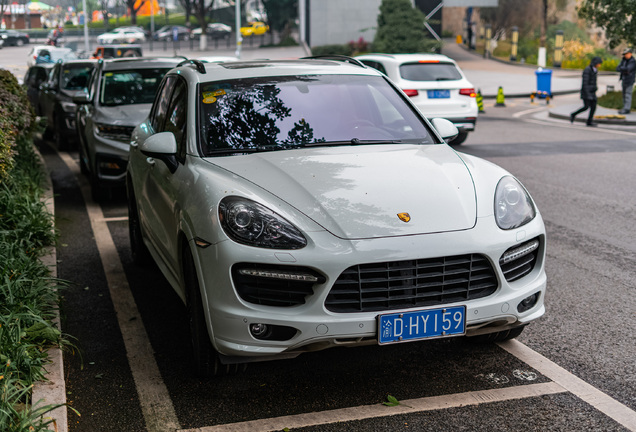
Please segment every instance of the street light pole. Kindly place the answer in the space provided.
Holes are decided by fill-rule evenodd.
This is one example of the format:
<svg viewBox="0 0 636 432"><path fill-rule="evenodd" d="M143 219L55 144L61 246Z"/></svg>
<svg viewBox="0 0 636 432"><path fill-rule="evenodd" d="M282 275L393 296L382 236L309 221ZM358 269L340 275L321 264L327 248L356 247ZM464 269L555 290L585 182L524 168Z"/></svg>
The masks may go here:
<svg viewBox="0 0 636 432"><path fill-rule="evenodd" d="M241 26L241 11L240 0L235 0L236 10L235 8L236 19L235 17L236 35L236 48L235 55L239 60L241 57L242 39L242 35L240 30Z"/></svg>
<svg viewBox="0 0 636 432"><path fill-rule="evenodd" d="M83 9L84 15L84 48L86 53L90 53L89 39L88 26L88 17L86 0L82 0Z"/></svg>

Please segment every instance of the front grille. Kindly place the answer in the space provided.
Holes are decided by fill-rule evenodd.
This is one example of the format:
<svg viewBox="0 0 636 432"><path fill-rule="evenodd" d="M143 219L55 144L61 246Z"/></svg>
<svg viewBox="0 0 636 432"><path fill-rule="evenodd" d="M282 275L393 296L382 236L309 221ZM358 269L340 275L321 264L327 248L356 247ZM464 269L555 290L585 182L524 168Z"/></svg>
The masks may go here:
<svg viewBox="0 0 636 432"><path fill-rule="evenodd" d="M499 264L506 280L510 282L520 279L530 273L533 269L536 263L538 255L540 243L538 237L523 244L511 248L506 251L499 261ZM505 259L508 255L513 259Z"/></svg>
<svg viewBox="0 0 636 432"><path fill-rule="evenodd" d="M232 278L237 291L241 299L250 303L269 306L288 307L304 304L306 297L313 294L313 284L318 283L324 283L324 277L309 269L289 266L269 266L250 264L237 264L232 269ZM273 273L288 274L305 274L315 276L317 280L313 281L286 279L282 276L278 278L272 277L265 277L243 274L240 269L255 269Z"/></svg>
<svg viewBox="0 0 636 432"><path fill-rule="evenodd" d="M324 304L328 310L339 313L380 311L439 305L476 299L485 297L495 292L498 286L497 278L490 262L485 256L476 254L403 261L356 265L345 270L339 277L332 288Z"/></svg>
<svg viewBox="0 0 636 432"><path fill-rule="evenodd" d="M133 126L127 126L104 124L97 124L97 131L99 135L105 138L118 141L125 142L129 142L135 127Z"/></svg>

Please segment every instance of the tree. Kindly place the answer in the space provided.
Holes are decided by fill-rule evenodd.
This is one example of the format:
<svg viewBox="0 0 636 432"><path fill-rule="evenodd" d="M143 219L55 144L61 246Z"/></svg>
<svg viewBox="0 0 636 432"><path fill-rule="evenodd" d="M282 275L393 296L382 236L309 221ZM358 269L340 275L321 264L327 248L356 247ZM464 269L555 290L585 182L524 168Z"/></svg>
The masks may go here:
<svg viewBox="0 0 636 432"><path fill-rule="evenodd" d="M432 51L438 45L437 41L427 37L428 35L425 25L425 15L418 9L414 9L410 0L382 0L377 21L378 27L373 44L373 50L386 53L402 53L423 52Z"/></svg>
<svg viewBox="0 0 636 432"><path fill-rule="evenodd" d="M268 26L280 34L281 41L290 36L293 24L297 17L298 7L298 0L262 0L267 16Z"/></svg>
<svg viewBox="0 0 636 432"><path fill-rule="evenodd" d="M579 16L603 29L612 49L624 42L631 46L636 45L636 21L634 18L634 11L636 11L636 0L582 0L578 9Z"/></svg>
<svg viewBox="0 0 636 432"><path fill-rule="evenodd" d="M132 26L137 24L137 13L141 8L145 2L146 0L139 1L139 6L135 7L137 0L125 0L125 3L130 12L131 22Z"/></svg>
<svg viewBox="0 0 636 432"><path fill-rule="evenodd" d="M190 17L192 14L193 4L193 0L179 0L179 2L184 9L185 13L185 21L187 26L189 26L190 21Z"/></svg>

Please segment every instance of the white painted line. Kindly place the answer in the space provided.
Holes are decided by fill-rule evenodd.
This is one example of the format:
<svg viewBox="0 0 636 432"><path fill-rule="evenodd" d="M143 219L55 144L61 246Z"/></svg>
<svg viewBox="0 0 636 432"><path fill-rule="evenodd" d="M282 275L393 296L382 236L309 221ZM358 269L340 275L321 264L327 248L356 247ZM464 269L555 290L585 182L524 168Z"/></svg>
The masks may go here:
<svg viewBox="0 0 636 432"><path fill-rule="evenodd" d="M517 118L537 112L547 109L547 107L536 107L538 108L534 108L519 112L513 114L513 117Z"/></svg>
<svg viewBox="0 0 636 432"><path fill-rule="evenodd" d="M121 217L116 217L102 218L101 221L106 222L115 222L124 221L128 221L128 216L123 216Z"/></svg>
<svg viewBox="0 0 636 432"><path fill-rule="evenodd" d="M79 182L106 277L111 297L125 346L129 363L139 398L146 426L148 432L163 432L173 431L180 428L174 407L155 360L154 353L138 310L115 246L100 206L94 203L90 198L90 188L84 177L79 175L79 166L68 153L60 152L60 156L64 162L75 175Z"/></svg>
<svg viewBox="0 0 636 432"><path fill-rule="evenodd" d="M486 403L505 401L565 392L567 390L552 382L547 383L535 384L504 388L406 400L400 401L400 405L393 407L388 407L381 404L369 405L280 417L191 429L185 429L178 432L260 432L279 431L285 428L289 429L352 421L437 410Z"/></svg>
<svg viewBox="0 0 636 432"><path fill-rule="evenodd" d="M559 385L628 429L636 432L636 412L572 374L555 363L516 340L511 340L506 342L498 343L500 347L507 351Z"/></svg>

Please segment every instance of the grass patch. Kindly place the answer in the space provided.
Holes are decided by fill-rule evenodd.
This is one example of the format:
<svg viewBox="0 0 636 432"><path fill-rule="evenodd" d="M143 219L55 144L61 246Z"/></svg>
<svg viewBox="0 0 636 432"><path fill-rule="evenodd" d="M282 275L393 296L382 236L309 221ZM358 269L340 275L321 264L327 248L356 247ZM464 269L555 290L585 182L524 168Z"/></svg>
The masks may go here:
<svg viewBox="0 0 636 432"><path fill-rule="evenodd" d="M606 108L619 110L623 108L623 100L622 91L616 91L612 92L608 92L604 95L598 98L598 105ZM636 110L636 99L633 94L632 101L631 110Z"/></svg>

